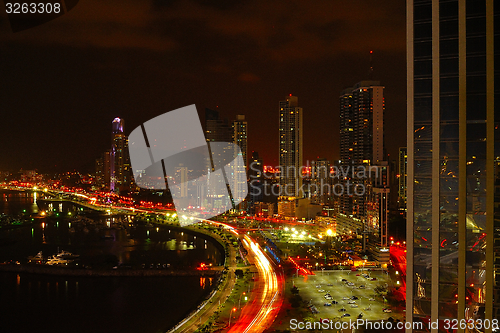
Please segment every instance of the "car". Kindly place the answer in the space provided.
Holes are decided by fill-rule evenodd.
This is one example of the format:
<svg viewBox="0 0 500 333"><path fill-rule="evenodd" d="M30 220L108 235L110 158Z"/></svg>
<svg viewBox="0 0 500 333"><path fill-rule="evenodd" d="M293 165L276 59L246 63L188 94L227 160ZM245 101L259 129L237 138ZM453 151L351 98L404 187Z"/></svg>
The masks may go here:
<svg viewBox="0 0 500 333"><path fill-rule="evenodd" d="M324 303L324 306L331 306L331 304L329 303Z"/></svg>
<svg viewBox="0 0 500 333"><path fill-rule="evenodd" d="M387 313L391 313L392 311L392 310L388 308L384 308L383 311L383 312Z"/></svg>
<svg viewBox="0 0 500 333"><path fill-rule="evenodd" d="M361 289L365 289L366 288L365 285L361 285L357 288Z"/></svg>
<svg viewBox="0 0 500 333"><path fill-rule="evenodd" d="M325 299L327 300L331 300L334 299L330 296L325 296Z"/></svg>
<svg viewBox="0 0 500 333"><path fill-rule="evenodd" d="M315 287L319 289L320 287L321 289L321 285L316 285Z"/></svg>
<svg viewBox="0 0 500 333"><path fill-rule="evenodd" d="M378 280L374 277L370 279L372 280L370 281L374 281Z"/></svg>
<svg viewBox="0 0 500 333"><path fill-rule="evenodd" d="M375 299L373 298L369 298L369 301L375 301Z"/></svg>
<svg viewBox="0 0 500 333"><path fill-rule="evenodd" d="M344 278L340 281L345 282L346 282L348 281Z"/></svg>
<svg viewBox="0 0 500 333"><path fill-rule="evenodd" d="M351 282L348 282L347 285L352 286L356 285L355 284Z"/></svg>
<svg viewBox="0 0 500 333"><path fill-rule="evenodd" d="M333 284L327 284L327 286L333 286Z"/></svg>
<svg viewBox="0 0 500 333"><path fill-rule="evenodd" d="M356 274L356 276L360 276L360 274Z"/></svg>
<svg viewBox="0 0 500 333"><path fill-rule="evenodd" d="M318 290L318 292L322 293L326 291L323 290L322 289Z"/></svg>
<svg viewBox="0 0 500 333"><path fill-rule="evenodd" d="M334 300L332 300L331 304L338 304L338 301Z"/></svg>
<svg viewBox="0 0 500 333"><path fill-rule="evenodd" d="M348 297L344 297L341 299L345 300L349 300L349 298Z"/></svg>
<svg viewBox="0 0 500 333"><path fill-rule="evenodd" d="M345 312L347 310L344 308L342 308L337 311L341 312Z"/></svg>
<svg viewBox="0 0 500 333"><path fill-rule="evenodd" d="M351 315L349 313L345 313L341 316L345 317L349 317Z"/></svg>
<svg viewBox="0 0 500 333"><path fill-rule="evenodd" d="M357 300L360 299L356 296L352 296L351 299L353 300Z"/></svg>
<svg viewBox="0 0 500 333"><path fill-rule="evenodd" d="M356 308L359 306L356 304L351 304L351 308Z"/></svg>
<svg viewBox="0 0 500 333"><path fill-rule="evenodd" d="M314 314L320 313L319 312L315 306L311 306L310 309L310 311Z"/></svg>
<svg viewBox="0 0 500 333"><path fill-rule="evenodd" d="M354 304L357 303L353 300L351 300L346 303L350 304Z"/></svg>

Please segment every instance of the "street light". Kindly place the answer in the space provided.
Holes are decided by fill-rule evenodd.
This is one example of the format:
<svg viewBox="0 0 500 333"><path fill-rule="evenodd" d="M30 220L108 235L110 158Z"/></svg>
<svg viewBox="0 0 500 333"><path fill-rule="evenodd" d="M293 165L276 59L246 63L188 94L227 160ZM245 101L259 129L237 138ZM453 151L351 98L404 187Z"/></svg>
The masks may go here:
<svg viewBox="0 0 500 333"><path fill-rule="evenodd" d="M234 308L230 311L229 318L229 328L231 324L231 320L232 312L236 312L236 310L238 309Z"/></svg>
<svg viewBox="0 0 500 333"><path fill-rule="evenodd" d="M239 300L239 304L238 308L241 309L241 298L243 295L247 295L246 294L244 291L240 296Z"/></svg>

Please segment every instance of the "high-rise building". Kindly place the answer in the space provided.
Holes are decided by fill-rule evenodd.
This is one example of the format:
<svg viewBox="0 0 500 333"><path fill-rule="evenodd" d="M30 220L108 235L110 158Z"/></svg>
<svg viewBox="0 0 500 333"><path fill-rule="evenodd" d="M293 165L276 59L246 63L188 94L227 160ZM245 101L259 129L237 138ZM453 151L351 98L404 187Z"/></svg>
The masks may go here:
<svg viewBox="0 0 500 333"><path fill-rule="evenodd" d="M310 194L311 198L311 202L318 204L326 204L330 201L328 199L332 194L330 190L332 185L332 177L330 177L330 163L327 159L323 158L319 158L319 159L311 162L311 182L310 187L311 189Z"/></svg>
<svg viewBox="0 0 500 333"><path fill-rule="evenodd" d="M233 140L233 144L234 143L238 145L242 153L243 160L246 167L248 162L247 157L247 122L245 119L245 115L237 115L236 120L233 121L232 126L233 135L232 133Z"/></svg>
<svg viewBox="0 0 500 333"><path fill-rule="evenodd" d="M355 229L349 231L363 236L363 250L369 250L375 260L384 263L388 261L387 243L388 233L389 171L389 164L386 158L384 140L384 115L385 109L384 88L379 81L362 81L342 91L340 97L340 160L339 167L345 175L339 180L343 190L340 195L339 212L338 220L343 224L351 226Z"/></svg>
<svg viewBox="0 0 500 333"><path fill-rule="evenodd" d="M205 124L206 134L205 136L208 142L214 141L219 142L233 142L233 133L232 129L228 124L227 119L221 119L217 110L206 108L205 111Z"/></svg>
<svg viewBox="0 0 500 333"><path fill-rule="evenodd" d="M124 130L124 120L120 118L115 118L112 123L112 138L110 156L110 185L109 187L110 191L118 191L130 188L132 177L129 155L128 154L128 139L125 135Z"/></svg>
<svg viewBox="0 0 500 333"><path fill-rule="evenodd" d="M398 195L399 207L406 208L406 184L408 177L408 151L405 146L398 149L399 150L398 181L399 179Z"/></svg>
<svg viewBox="0 0 500 333"><path fill-rule="evenodd" d="M279 121L280 148L279 163L281 169L280 176L280 196L301 198L303 194L301 190L302 184L302 177L301 173L303 160L303 109L298 106L298 97L290 95L285 100L279 102L279 112L280 116Z"/></svg>
<svg viewBox="0 0 500 333"><path fill-rule="evenodd" d="M221 119L218 111L206 108L205 111L205 135L207 142L231 142L235 144L240 148L242 157L246 166L233 170L240 175L235 178L239 180L233 183L234 187L232 190L236 193L247 193L247 189L242 189L248 185L245 170L247 163L247 123L244 115L237 115L237 119L229 125L227 119ZM224 149L224 151L230 149L233 154L235 155L239 153L236 146L227 145ZM235 209L246 210L246 202L241 202ZM207 168L211 167L211 162L207 159Z"/></svg>
<svg viewBox="0 0 500 333"><path fill-rule="evenodd" d="M500 63L496 64L500 50L498 39L500 22L494 22L500 14L500 4L493 0L423 1L407 0L407 137L408 159L407 208L407 241L406 318L407 322L456 320L460 323L470 319L492 320L500 317L500 188ZM458 327L458 332L473 332L468 330ZM491 332L491 328L482 331Z"/></svg>
<svg viewBox="0 0 500 333"><path fill-rule="evenodd" d="M344 90L340 96L340 120L341 124L340 133L340 159L342 163L353 163L358 165L364 163L376 164L380 161L385 161L384 146L384 87L380 85L380 81L361 81L352 87Z"/></svg>
<svg viewBox="0 0 500 333"><path fill-rule="evenodd" d="M258 152L252 152L248 169L249 183L249 199L251 203L259 202L263 200L263 187L264 183L263 168L263 160L259 156Z"/></svg>
<svg viewBox="0 0 500 333"><path fill-rule="evenodd" d="M384 147L384 88L379 81L361 81L352 87L344 90L340 96L340 167L345 169L354 167L376 165L385 160ZM357 218L363 218L365 214L365 197L347 193L347 187L352 187L350 192L352 194L355 186L364 186L365 179L356 179L348 177L343 184L345 190L340 199L340 210L343 214Z"/></svg>

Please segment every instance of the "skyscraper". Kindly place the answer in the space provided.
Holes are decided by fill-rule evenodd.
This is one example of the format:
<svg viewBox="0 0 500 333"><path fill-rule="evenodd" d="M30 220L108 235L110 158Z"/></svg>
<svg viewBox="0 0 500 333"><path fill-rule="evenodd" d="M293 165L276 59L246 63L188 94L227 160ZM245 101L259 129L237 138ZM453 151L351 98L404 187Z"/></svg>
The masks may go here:
<svg viewBox="0 0 500 333"><path fill-rule="evenodd" d="M111 169L110 166L110 160L111 150L107 150L106 152L102 153L100 157L96 159L95 167L96 167L96 185L98 189L109 189L111 179L110 174Z"/></svg>
<svg viewBox="0 0 500 333"><path fill-rule="evenodd" d="M253 152L250 161L248 170L249 182L249 195L250 195L249 199L252 204L263 200L263 183L264 179L263 172L263 160L259 156L258 152Z"/></svg>
<svg viewBox="0 0 500 333"><path fill-rule="evenodd" d="M124 132L124 120L120 118L115 118L112 123L112 134L110 158L110 191L118 191L129 188L132 176L131 175L130 162L128 154L128 140Z"/></svg>
<svg viewBox="0 0 500 333"><path fill-rule="evenodd" d="M206 108L205 111L205 124L206 134L205 136L208 142L214 141L219 142L233 142L232 136L233 138L232 128L228 124L227 119L221 119L217 110Z"/></svg>
<svg viewBox="0 0 500 333"><path fill-rule="evenodd" d="M384 140L384 115L385 111L384 88L379 81L361 81L340 93L340 160L339 167L346 174L340 181L343 190L340 194L340 213L337 219L338 223L347 225L351 227L351 231L363 236L363 250L369 250L375 260L385 264L389 261L387 245L388 224L389 180L389 164L386 158Z"/></svg>
<svg viewBox="0 0 500 333"><path fill-rule="evenodd" d="M233 146L228 145L224 148L224 152L228 149L232 150L231 153L238 154L239 152L237 148L238 147L240 148L242 157L245 165L233 171L239 174L232 190L236 193L248 193L247 189L242 188L247 187L246 174L245 170L247 163L247 123L244 115L237 115L237 119L235 120L229 126L227 119L220 118L219 111L206 108L205 111L205 135L207 142L232 142L238 146ZM246 202L242 202L235 208L245 210L246 208ZM207 166L211 169L210 162L207 160Z"/></svg>
<svg viewBox="0 0 500 333"><path fill-rule="evenodd" d="M452 319L494 319L500 316L500 259L500 173L500 77L494 63L500 53L500 44L496 43L500 30L494 22L500 11L500 6L494 6L494 0L425 1L407 0L407 79L408 121L407 125L408 163L407 216L407 321L418 321Z"/></svg>
<svg viewBox="0 0 500 333"><path fill-rule="evenodd" d="M279 102L280 121L279 122L280 146L279 164L281 169L280 178L280 195L290 197L302 197L301 189L302 185L302 181L301 168L303 164L303 112L302 108L298 106L298 97L290 95L285 100Z"/></svg>
<svg viewBox="0 0 500 333"><path fill-rule="evenodd" d="M245 119L245 115L237 115L236 121L235 119L232 124L232 129L233 133L232 135L233 139L233 143L237 144L240 147L245 165L246 167L248 163L247 156L247 122Z"/></svg>
<svg viewBox="0 0 500 333"><path fill-rule="evenodd" d="M383 91L384 87L380 85L380 81L361 81L352 87L344 90L340 96L340 165L344 168L362 166L377 165L385 161L384 148L384 112L385 108ZM341 196L340 205L340 209L343 214L350 215L357 218L363 218L365 215L365 196L350 195L345 191ZM344 187L347 191L347 181L354 186L363 184L365 180L361 179L345 179Z"/></svg>
<svg viewBox="0 0 500 333"><path fill-rule="evenodd" d="M317 160L311 162L311 192L312 202L319 204L326 204L329 202L328 199L331 194L329 190L332 184L330 174L330 164L328 160L324 158L320 158Z"/></svg>

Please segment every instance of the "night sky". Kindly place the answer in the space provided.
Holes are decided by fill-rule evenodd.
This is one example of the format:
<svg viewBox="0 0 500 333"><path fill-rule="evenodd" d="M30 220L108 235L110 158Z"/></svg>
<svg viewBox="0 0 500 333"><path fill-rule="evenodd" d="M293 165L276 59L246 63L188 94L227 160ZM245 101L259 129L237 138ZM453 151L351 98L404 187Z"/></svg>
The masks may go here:
<svg viewBox="0 0 500 333"><path fill-rule="evenodd" d="M245 114L248 120L249 152L258 151L267 165L278 165L278 103L291 93L299 97L299 104L304 110L304 160L311 160L319 157L338 158L339 144L339 93L343 89L369 77L369 51L373 50L374 78L385 86L386 115L385 120L386 146L392 158L396 158L398 147L406 145L406 101L405 0L249 1L209 1L81 0L75 8L63 16L46 24L22 32L12 33L3 9L0 15L0 170L37 169L41 172L76 170L93 171L95 159L110 146L112 120L116 117L124 117L127 135L141 123L165 112L191 104L196 104L201 115L205 107L218 108L222 116L232 120L236 114Z"/></svg>

